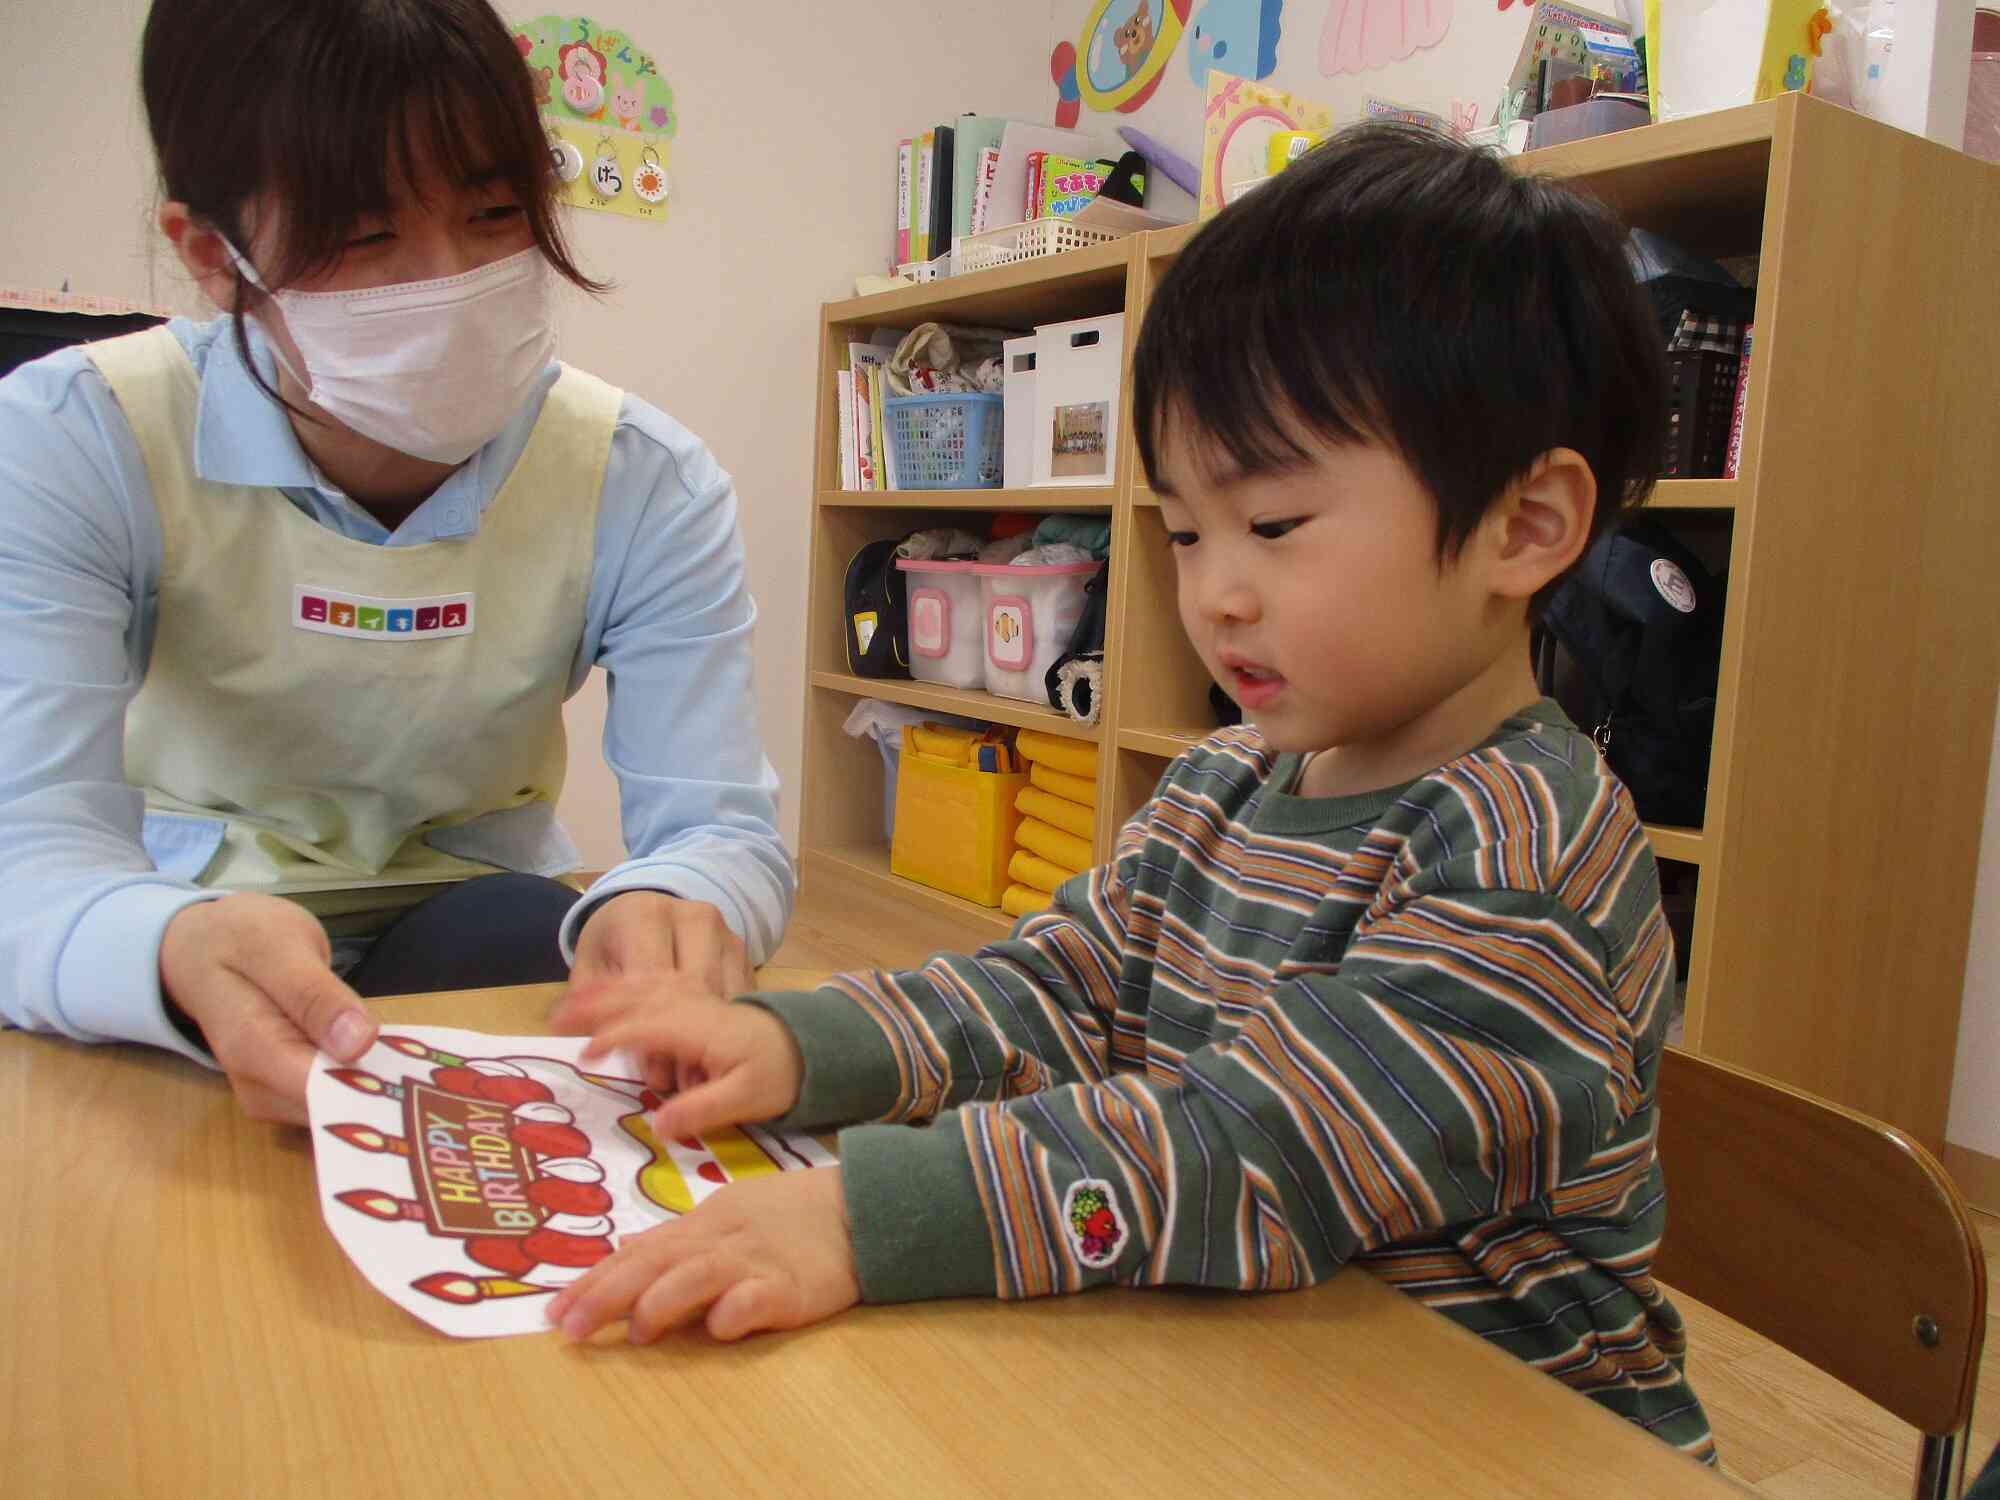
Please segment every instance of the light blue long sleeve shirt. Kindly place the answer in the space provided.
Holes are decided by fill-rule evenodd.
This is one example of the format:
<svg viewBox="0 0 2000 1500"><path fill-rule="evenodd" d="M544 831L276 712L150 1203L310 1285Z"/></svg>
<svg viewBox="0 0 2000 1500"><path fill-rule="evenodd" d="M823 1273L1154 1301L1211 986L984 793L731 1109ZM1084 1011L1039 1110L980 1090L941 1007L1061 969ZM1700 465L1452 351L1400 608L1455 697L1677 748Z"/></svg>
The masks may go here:
<svg viewBox="0 0 2000 1500"><path fill-rule="evenodd" d="M89 1041L132 1040L203 1058L168 1020L158 978L158 951L167 922L188 904L216 896L181 877L158 837L148 853L142 793L123 779L123 715L146 675L154 634L164 542L144 463L132 432L102 375L78 348L23 366L0 381L0 1021ZM733 481L696 437L645 401L625 395L604 475L584 628L566 687L573 694L595 664L610 679L603 751L619 782L624 840L636 856L606 873L573 909L561 935L567 957L589 906L624 889L657 889L714 904L760 963L774 950L790 913L796 874L777 830L779 784L756 730L751 646L756 610L747 588ZM208 481L274 487L310 519L348 539L397 548L470 535L520 455L558 370L553 363L521 412L392 532L329 483L300 447L286 414L260 390L238 352L228 319L171 325L202 379L194 441L195 470ZM544 874L566 868L574 850L552 817L513 810L452 829L454 852ZM253 340L253 356L270 376L268 350Z"/></svg>

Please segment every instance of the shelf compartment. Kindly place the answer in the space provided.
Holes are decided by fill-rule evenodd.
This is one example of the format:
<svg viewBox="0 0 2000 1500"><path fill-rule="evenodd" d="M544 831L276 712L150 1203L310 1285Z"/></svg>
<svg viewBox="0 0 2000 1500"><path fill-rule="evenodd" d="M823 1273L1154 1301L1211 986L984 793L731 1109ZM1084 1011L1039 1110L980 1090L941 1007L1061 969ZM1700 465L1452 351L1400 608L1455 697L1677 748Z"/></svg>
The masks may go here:
<svg viewBox="0 0 2000 1500"><path fill-rule="evenodd" d="M799 856L808 878L817 869L836 881L858 883L906 901L926 906L968 923L984 942L1010 933L1015 919L996 907L986 907L894 874L889 867L889 850L881 845L849 844L825 846L805 846Z"/></svg>
<svg viewBox="0 0 2000 1500"><path fill-rule="evenodd" d="M1677 861L1697 866L1704 864L1709 854L1709 842L1701 829L1648 823L1643 825L1657 858Z"/></svg>
<svg viewBox="0 0 2000 1500"><path fill-rule="evenodd" d="M1178 756L1208 738L1216 730L1121 728L1116 735L1118 748L1166 758Z"/></svg>
<svg viewBox="0 0 2000 1500"><path fill-rule="evenodd" d="M1101 739L1102 725L1085 725L1056 711L1021 700L995 696L980 690L956 688L914 680L864 678L846 673L812 672L811 685L860 697L873 697L929 710L1028 728L1094 743Z"/></svg>
<svg viewBox="0 0 2000 1500"><path fill-rule="evenodd" d="M1641 510L1689 509L1694 510L1736 510L1747 504L1748 490L1746 482L1740 478L1720 479L1696 479L1661 480Z"/></svg>
<svg viewBox="0 0 2000 1500"><path fill-rule="evenodd" d="M981 271L827 304L823 315L827 323L837 325L914 325L932 320L1029 329L1040 324L1119 311L1123 304L1132 248L1125 238Z"/></svg>
<svg viewBox="0 0 2000 1500"><path fill-rule="evenodd" d="M1108 485L952 490L915 490L869 491L839 489L818 491L817 502L821 507L894 508L987 512L1006 511L1089 512L1110 510L1116 487Z"/></svg>

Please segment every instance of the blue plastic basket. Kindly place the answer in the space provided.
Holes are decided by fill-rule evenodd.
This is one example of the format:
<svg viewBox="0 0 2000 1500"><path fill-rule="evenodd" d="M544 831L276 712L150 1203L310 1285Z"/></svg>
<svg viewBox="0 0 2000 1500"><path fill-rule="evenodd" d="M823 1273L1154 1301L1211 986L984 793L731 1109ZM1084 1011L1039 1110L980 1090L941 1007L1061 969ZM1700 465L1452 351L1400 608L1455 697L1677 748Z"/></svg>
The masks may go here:
<svg viewBox="0 0 2000 1500"><path fill-rule="evenodd" d="M897 486L902 489L959 489L1000 487L1003 473L1002 396L988 392L887 397L883 403L888 440L893 446Z"/></svg>

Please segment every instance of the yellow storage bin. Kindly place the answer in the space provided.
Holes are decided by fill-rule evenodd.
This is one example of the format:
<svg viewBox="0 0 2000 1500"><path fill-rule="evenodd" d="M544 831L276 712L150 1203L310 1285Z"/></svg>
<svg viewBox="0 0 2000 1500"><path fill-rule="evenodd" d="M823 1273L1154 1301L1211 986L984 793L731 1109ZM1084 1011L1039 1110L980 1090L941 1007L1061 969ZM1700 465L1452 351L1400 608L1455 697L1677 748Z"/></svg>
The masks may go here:
<svg viewBox="0 0 2000 1500"><path fill-rule="evenodd" d="M986 772L941 763L910 752L907 740L898 766L895 827L890 860L892 873L986 906L998 907L1010 882L1007 870L1021 816L1013 804L1020 790L1029 785L1029 775Z"/></svg>

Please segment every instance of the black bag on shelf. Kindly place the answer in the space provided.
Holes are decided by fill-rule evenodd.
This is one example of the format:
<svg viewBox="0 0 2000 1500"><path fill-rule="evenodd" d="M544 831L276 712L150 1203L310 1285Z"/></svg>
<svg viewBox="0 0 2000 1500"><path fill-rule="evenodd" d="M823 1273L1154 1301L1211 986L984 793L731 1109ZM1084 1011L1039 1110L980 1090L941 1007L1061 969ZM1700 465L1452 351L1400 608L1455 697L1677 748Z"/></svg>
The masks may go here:
<svg viewBox="0 0 2000 1500"><path fill-rule="evenodd" d="M1640 518L1602 536L1551 600L1536 635L1535 661L1538 683L1593 741L1632 795L1642 820L1662 824L1698 827L1703 821L1719 667L1725 584L1658 522Z"/></svg>
<svg viewBox="0 0 2000 1500"><path fill-rule="evenodd" d="M895 567L900 537L869 542L855 553L846 568L843 593L847 666L854 675L872 678L910 679L908 662L907 588L904 574Z"/></svg>

